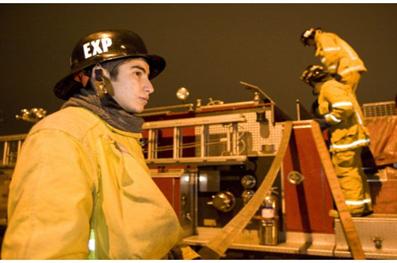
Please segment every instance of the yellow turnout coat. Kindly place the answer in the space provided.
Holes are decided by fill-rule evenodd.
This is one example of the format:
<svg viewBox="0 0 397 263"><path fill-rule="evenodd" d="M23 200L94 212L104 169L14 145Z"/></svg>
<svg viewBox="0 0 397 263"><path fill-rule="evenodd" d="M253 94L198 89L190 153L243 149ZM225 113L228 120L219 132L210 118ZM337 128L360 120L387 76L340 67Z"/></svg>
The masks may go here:
<svg viewBox="0 0 397 263"><path fill-rule="evenodd" d="M91 229L95 231L96 257L102 259L161 259L179 241L181 230L177 217L171 206L151 178L139 144L140 134L121 131L110 126L90 111L77 107L67 107L47 117L33 127L23 145L11 183L8 207L9 222L2 248L2 259L83 259L88 257L88 243Z"/></svg>

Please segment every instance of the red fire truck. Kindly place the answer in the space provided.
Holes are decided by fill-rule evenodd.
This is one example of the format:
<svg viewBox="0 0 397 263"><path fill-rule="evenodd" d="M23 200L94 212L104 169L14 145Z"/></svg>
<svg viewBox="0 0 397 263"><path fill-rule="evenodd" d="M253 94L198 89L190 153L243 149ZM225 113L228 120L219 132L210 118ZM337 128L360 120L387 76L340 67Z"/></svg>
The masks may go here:
<svg viewBox="0 0 397 263"><path fill-rule="evenodd" d="M297 102L297 116L293 121L281 111L273 100L257 87L241 82L253 94L252 100L229 103L210 99L208 103L198 100L194 103L187 103L146 109L141 115L145 120L142 143L146 160L155 181L174 208L184 229L184 242L198 249L217 236L224 227L248 204L263 181L279 150L285 122L292 121L292 131L287 150L273 185L263 197L263 201L247 224L234 238L223 257L230 258L267 258L270 254L274 257L295 258L323 257L330 258L351 258L352 254L345 236L341 219L330 217L328 212L336 206L311 131L311 115ZM371 145L364 157L364 170L368 176L375 213L366 217L352 218L366 259L397 259L397 152L397 125L396 106L394 102L378 102L363 105L367 126L371 133ZM2 224L6 225L6 201L8 185L17 156L25 135L0 136L2 154L0 215ZM177 93L180 98L187 98L187 89L182 89Z"/></svg>

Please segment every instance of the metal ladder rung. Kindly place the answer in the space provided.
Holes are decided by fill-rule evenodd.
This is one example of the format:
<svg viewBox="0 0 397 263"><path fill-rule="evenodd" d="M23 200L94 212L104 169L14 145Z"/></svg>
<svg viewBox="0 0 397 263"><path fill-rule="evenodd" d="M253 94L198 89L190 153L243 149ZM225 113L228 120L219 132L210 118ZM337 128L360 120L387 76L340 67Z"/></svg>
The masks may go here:
<svg viewBox="0 0 397 263"><path fill-rule="evenodd" d="M226 149L230 154L234 156L239 154L239 144L238 125L238 121L231 121L231 122L223 124L228 126L226 130ZM198 148L200 151L200 158L204 158L208 157L209 137L209 130L211 125L218 125L221 123L202 123L190 126L198 128L199 132L200 132L199 137ZM177 126L166 127L169 128L173 128L173 142L172 149L173 151L172 156L174 159L178 159L183 158L183 136L182 129L190 125L175 125ZM158 136L158 132L161 128L154 126L147 129L148 133L147 157L150 161L158 158L158 143L159 139Z"/></svg>
<svg viewBox="0 0 397 263"><path fill-rule="evenodd" d="M15 163L11 161L16 161L19 154L21 150L22 144L24 139L14 140L16 139L13 140L0 140L0 143L3 143L3 152L2 161L1 165L4 166L14 165ZM15 151L11 151L13 150L12 143L16 143L16 147ZM14 154L15 154L14 158L12 158L10 157Z"/></svg>

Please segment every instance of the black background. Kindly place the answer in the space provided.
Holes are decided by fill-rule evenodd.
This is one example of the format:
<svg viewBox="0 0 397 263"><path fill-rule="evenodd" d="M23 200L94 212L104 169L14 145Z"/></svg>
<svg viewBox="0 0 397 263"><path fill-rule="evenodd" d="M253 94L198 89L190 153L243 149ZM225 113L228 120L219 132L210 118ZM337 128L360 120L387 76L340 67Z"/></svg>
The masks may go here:
<svg viewBox="0 0 397 263"><path fill-rule="evenodd" d="M209 97L229 102L251 99L251 94L240 85L239 81L249 82L262 88L283 111L295 119L295 100L299 98L306 107L310 107L312 100L311 90L298 79L304 67L317 61L312 47L304 47L299 40L300 35L307 27L320 26L323 30L337 33L354 47L366 64L368 71L363 77L357 92L360 103L393 100L396 94L397 24L397 4L392 4L0 4L0 78L0 134L27 132L31 125L14 118L21 108L43 107L50 113L56 111L63 102L52 94L52 86L69 72L68 62L71 51L78 39L91 32L103 29L130 29L141 35L150 52L164 56L167 61L167 67L163 74L154 80L155 90L148 107L161 106L180 103L175 96L176 89L183 86L189 89L191 94L187 102L195 102L199 97L205 104Z"/></svg>

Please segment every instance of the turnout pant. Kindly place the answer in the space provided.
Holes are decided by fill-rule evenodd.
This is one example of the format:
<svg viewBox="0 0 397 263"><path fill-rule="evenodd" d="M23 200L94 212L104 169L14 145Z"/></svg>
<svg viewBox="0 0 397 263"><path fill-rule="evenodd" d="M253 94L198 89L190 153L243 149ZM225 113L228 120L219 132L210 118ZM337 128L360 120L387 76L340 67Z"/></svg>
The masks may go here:
<svg viewBox="0 0 397 263"><path fill-rule="evenodd" d="M332 153L332 161L343 193L345 198L346 204L351 214L357 216L372 211L372 207L370 194L366 176L362 170L361 155L361 148L351 150Z"/></svg>

